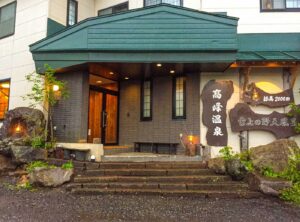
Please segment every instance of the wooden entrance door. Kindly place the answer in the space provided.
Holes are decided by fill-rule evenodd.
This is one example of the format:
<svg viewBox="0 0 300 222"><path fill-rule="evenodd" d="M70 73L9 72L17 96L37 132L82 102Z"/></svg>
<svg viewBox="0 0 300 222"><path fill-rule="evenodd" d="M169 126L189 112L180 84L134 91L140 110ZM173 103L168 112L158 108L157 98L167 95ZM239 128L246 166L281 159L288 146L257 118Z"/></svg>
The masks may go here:
<svg viewBox="0 0 300 222"><path fill-rule="evenodd" d="M108 144L117 144L118 142L117 131L118 133L118 97L117 93L112 92L108 92L104 90L98 89L100 90L94 90L90 89L89 108L89 123L88 142L92 143L97 141L107 145Z"/></svg>

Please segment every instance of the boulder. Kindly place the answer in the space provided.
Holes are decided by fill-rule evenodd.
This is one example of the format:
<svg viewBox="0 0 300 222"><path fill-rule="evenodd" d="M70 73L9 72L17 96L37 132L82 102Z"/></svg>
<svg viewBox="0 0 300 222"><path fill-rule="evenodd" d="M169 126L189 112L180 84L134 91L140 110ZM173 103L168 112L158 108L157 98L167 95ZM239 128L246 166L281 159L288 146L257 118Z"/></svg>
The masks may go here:
<svg viewBox="0 0 300 222"><path fill-rule="evenodd" d="M243 165L239 159L234 159L230 160L226 160L225 162L226 172L231 176L233 180L237 180L238 181L244 179L247 174L247 170L244 165Z"/></svg>
<svg viewBox="0 0 300 222"><path fill-rule="evenodd" d="M221 157L217 157L219 158L213 158L209 160L208 161L208 168L214 171L215 173L220 174L226 174L225 160Z"/></svg>
<svg viewBox="0 0 300 222"><path fill-rule="evenodd" d="M249 188L254 191L259 191L267 195L278 196L279 196L280 192L283 190L292 186L292 182L290 181L285 180L276 178L270 178L262 176L257 173L249 173L247 177Z"/></svg>
<svg viewBox="0 0 300 222"><path fill-rule="evenodd" d="M47 187L56 187L61 185L71 180L74 174L74 173L73 169L69 169L55 168L37 168L32 171L34 172L29 173L29 179L30 183L35 185Z"/></svg>
<svg viewBox="0 0 300 222"><path fill-rule="evenodd" d="M47 157L47 150L43 149L31 148L33 147L27 146L20 146L12 145L11 148L13 162L17 164L23 164L31 162L37 160L45 160Z"/></svg>
<svg viewBox="0 0 300 222"><path fill-rule="evenodd" d="M12 171L16 169L16 165L15 165L12 163L11 158L9 158L3 155L0 155L0 174L5 174L9 171Z"/></svg>
<svg viewBox="0 0 300 222"><path fill-rule="evenodd" d="M300 153L300 150L296 142L291 140L285 139L281 139L268 144L256 147L250 149L250 159L252 162L255 168L259 171L266 167L271 167L276 173L283 171L288 165L288 160L290 155L293 155L297 153Z"/></svg>

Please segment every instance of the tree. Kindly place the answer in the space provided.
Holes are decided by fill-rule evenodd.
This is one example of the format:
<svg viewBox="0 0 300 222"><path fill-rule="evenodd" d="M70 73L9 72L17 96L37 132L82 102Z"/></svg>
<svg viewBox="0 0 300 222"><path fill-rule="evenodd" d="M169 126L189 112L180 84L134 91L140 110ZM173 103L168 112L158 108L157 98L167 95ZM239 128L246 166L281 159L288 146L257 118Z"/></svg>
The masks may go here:
<svg viewBox="0 0 300 222"><path fill-rule="evenodd" d="M42 74L35 72L26 75L26 80L32 84L31 92L27 94L22 99L30 101L30 107L35 108L40 106L48 118L46 118L45 139L44 137L45 141L48 141L48 129L50 126L50 140L51 144L54 140L53 129L53 120L52 116L53 112L53 108L57 103L61 99L66 99L69 97L69 93L66 82L56 79L55 74L55 70L50 67L49 65L45 64L44 66L45 72Z"/></svg>

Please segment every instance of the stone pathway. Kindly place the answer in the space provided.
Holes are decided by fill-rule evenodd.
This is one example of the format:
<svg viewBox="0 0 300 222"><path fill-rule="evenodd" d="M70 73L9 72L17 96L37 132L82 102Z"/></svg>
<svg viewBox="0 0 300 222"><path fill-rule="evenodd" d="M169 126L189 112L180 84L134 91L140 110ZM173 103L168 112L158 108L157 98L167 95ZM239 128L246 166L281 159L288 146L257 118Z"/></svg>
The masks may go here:
<svg viewBox="0 0 300 222"><path fill-rule="evenodd" d="M266 222L283 221L300 221L300 207L296 207L282 202L276 199L251 199L247 200L243 199L207 199L191 197L167 197L151 195L113 195L85 196L73 195L64 191L64 189L40 190L34 192L26 191L11 191L0 185L0 222L20 221L24 222L65 221L133 221L153 222L158 221L187 221L191 222L196 221L262 221Z"/></svg>

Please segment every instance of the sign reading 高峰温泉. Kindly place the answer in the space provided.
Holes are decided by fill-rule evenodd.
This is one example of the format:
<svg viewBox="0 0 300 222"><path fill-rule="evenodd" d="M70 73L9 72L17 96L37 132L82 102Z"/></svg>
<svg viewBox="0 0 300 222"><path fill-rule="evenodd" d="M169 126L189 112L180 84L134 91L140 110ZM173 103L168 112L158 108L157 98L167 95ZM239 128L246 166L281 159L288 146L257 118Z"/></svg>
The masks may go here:
<svg viewBox="0 0 300 222"><path fill-rule="evenodd" d="M231 124L231 128L233 132L237 132L249 130L261 130L268 131L274 134L277 139L286 138L293 136L297 134L294 128L299 120L299 117L291 117L287 114L281 113L275 111L268 115L260 114L253 112L248 104L239 103L230 111L229 116Z"/></svg>
<svg viewBox="0 0 300 222"><path fill-rule="evenodd" d="M288 89L276 94L272 94L268 93L261 89L256 86L254 82L248 86L248 89L244 92L243 97L244 102L249 104L253 106L260 105L265 105L269 107L283 107L288 105L293 102L294 102L293 90L292 88Z"/></svg>
<svg viewBox="0 0 300 222"><path fill-rule="evenodd" d="M207 144L211 146L226 146L228 141L228 135L226 125L226 120L227 116L226 111L227 102L231 97L234 91L233 86L233 81L224 81L210 80L205 86L202 92L201 97L203 104L203 110L202 119L203 123L208 129L206 136Z"/></svg>

